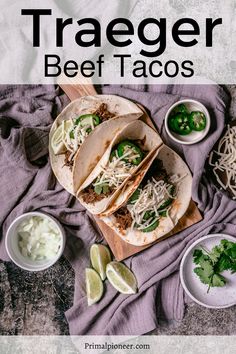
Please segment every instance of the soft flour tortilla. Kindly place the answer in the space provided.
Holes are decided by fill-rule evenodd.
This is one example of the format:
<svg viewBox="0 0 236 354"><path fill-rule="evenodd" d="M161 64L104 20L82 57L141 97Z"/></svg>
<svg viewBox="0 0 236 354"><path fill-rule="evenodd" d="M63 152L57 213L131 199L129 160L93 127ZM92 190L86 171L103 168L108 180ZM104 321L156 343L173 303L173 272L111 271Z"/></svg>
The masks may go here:
<svg viewBox="0 0 236 354"><path fill-rule="evenodd" d="M158 152L161 148L163 144L161 144L159 148L154 150L150 153L149 158L145 160L145 161L138 170L127 182L116 198L116 200L114 197L112 202L106 210L99 214L99 217L109 216L111 215L123 205L127 202L127 201L132 195L138 187L141 182L145 176L146 173L151 165L153 161L156 157Z"/></svg>
<svg viewBox="0 0 236 354"><path fill-rule="evenodd" d="M168 175L176 174L180 176L185 176L177 185L177 198L174 200L169 213L171 218L165 217L161 218L159 225L155 230L149 233L144 233L138 230L132 230L129 228L125 231L120 229L118 224L114 215L106 216L100 218L121 237L124 241L133 245L140 246L148 245L170 232L177 224L180 219L186 212L191 200L192 178L191 174L187 166L180 156L171 149L165 145L163 145L156 154L155 158L162 160L163 166L167 172ZM113 212L111 208L109 212Z"/></svg>
<svg viewBox="0 0 236 354"><path fill-rule="evenodd" d="M52 137L55 131L63 120L67 120L76 115L80 115L92 113L103 103L106 103L109 111L115 114L115 117L98 125L91 134L87 137L85 142L82 144L77 153L82 149L81 154L87 168L84 167L84 163L81 164L81 168L75 172L75 180L82 183L94 167L94 165L88 166L87 162L92 154L93 142L99 140L100 143L96 151L97 163L104 153L109 143L114 137L127 123L137 119L143 115L143 111L134 103L124 98L113 95L96 95L94 96L84 96L72 102L58 115L51 128L49 136L49 153L51 165L54 173L58 181L66 190L72 194L74 194L73 183L73 173L68 166L64 166L64 154L59 155L55 155L52 149L51 144ZM83 154L88 151L88 156Z"/></svg>
<svg viewBox="0 0 236 354"><path fill-rule="evenodd" d="M116 200L117 209L118 207L127 200L127 195L128 195L137 188L144 173L140 170L149 162L157 148L161 146L163 143L159 135L155 131L142 121L136 120L126 125L115 137L112 141L101 159L94 169L77 191L76 195L82 205L86 207L91 213L97 215L103 213L112 204L113 200ZM136 166L132 172L132 177L126 178L119 188L111 195L95 203L85 203L83 200L81 195L83 190L87 187L98 177L102 170L102 167L106 166L109 161L110 155L113 148L115 146L120 142L127 139L130 140L143 140L143 149L148 152L147 156L143 160L138 166ZM81 169L82 164L86 168L86 163L81 155L80 159L78 158L74 166L75 170L74 171ZM96 152L101 141L93 141L93 148L94 158L96 161ZM87 163L92 163L92 159L88 159Z"/></svg>

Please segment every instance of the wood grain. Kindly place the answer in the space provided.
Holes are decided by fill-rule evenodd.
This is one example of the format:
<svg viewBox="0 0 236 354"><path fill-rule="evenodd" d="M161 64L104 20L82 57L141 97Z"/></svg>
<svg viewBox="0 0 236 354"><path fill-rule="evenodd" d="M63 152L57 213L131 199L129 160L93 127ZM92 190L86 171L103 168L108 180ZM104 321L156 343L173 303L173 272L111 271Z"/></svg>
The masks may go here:
<svg viewBox="0 0 236 354"><path fill-rule="evenodd" d="M71 101L73 101L79 98L80 97L90 95L96 95L97 93L93 85L92 84L86 85L77 85L79 84L73 85L68 84L62 83L64 84L60 84L61 89L63 90Z"/></svg>
<svg viewBox="0 0 236 354"><path fill-rule="evenodd" d="M146 246L135 246L127 243L122 240L113 230L97 217L94 218L98 225L103 235L110 247L116 259L119 261L123 260L142 251L147 248L153 245L153 243ZM86 84L78 79L70 83L67 78L68 83L63 80L63 84L59 82L59 84L62 89L67 95L71 101L72 101L82 96L89 95L93 95L97 94L97 93L93 85L87 79ZM173 230L169 233L154 242L154 244L176 234L181 231L202 220L202 217L195 203L192 200L185 215L181 218L179 222ZM144 114L141 118L141 120L148 124L152 128L157 131L157 129L148 114L143 107L139 105L144 112Z"/></svg>

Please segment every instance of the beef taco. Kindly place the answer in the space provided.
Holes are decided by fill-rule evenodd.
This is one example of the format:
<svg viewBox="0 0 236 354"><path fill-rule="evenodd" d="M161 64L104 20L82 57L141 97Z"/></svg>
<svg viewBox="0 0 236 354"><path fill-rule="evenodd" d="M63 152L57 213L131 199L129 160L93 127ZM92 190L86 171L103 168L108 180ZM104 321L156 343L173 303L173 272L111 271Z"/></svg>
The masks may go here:
<svg viewBox="0 0 236 354"><path fill-rule="evenodd" d="M136 189L133 194L129 194L128 199L119 209L111 207L107 210L107 214L114 213L109 216L102 216L101 219L117 233L124 241L137 246L143 246L151 243L170 232L185 213L189 205L191 198L192 179L191 174L187 166L181 158L171 149L163 145L157 152L142 180Z"/></svg>
<svg viewBox="0 0 236 354"><path fill-rule="evenodd" d="M50 159L53 171L61 185L71 193L73 193L73 189L72 172L76 155L85 142L89 145L93 145L93 139L101 139L101 143L97 152L97 159L101 158L107 147L107 141L112 140L115 134L129 122L142 116L143 112L136 104L126 99L112 95L98 95L96 96L86 96L74 101L67 106L56 119L51 129L49 137L49 149ZM87 142L88 137L90 141ZM85 149L90 150L89 147Z"/></svg>
<svg viewBox="0 0 236 354"><path fill-rule="evenodd" d="M79 188L76 194L81 203L93 214L102 214L111 204L114 199L119 200L119 203L123 203L126 199L126 195L136 188L142 176L143 172L139 173L149 162L156 150L162 145L162 141L158 134L151 128L141 121L135 121L130 123L115 137L99 162L89 176ZM81 161L77 160L74 169L81 168L82 156ZM96 152L96 145L94 141L94 149Z"/></svg>

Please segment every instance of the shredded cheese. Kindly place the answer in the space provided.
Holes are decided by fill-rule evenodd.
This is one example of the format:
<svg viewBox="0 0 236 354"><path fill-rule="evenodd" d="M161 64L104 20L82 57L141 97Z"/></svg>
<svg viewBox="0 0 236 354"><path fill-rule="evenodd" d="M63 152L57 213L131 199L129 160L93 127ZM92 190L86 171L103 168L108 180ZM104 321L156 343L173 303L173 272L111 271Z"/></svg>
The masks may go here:
<svg viewBox="0 0 236 354"><path fill-rule="evenodd" d="M229 189L232 193L234 197L232 198L236 199L236 140L236 127L230 127L228 124L227 129L225 134L219 142L218 146L218 150L213 150L210 155L209 159L209 163L213 168L213 172L217 180L220 185L224 190ZM226 174L226 182L224 183L220 178L218 174L218 170L219 171ZM216 154L216 159L214 158Z"/></svg>
<svg viewBox="0 0 236 354"><path fill-rule="evenodd" d="M151 178L144 187L139 189L140 194L137 200L132 204L127 204L127 207L133 219L133 222L131 228L133 229L135 228L142 231L144 229L151 226L161 218L160 212L168 212L170 206L159 209L169 198L173 199L173 195L171 195L170 190L172 189L173 185L166 182L162 180L157 181L155 178ZM147 212L150 212L150 217L145 221L144 217Z"/></svg>
<svg viewBox="0 0 236 354"><path fill-rule="evenodd" d="M76 118L71 119L72 123L72 127L69 131L65 131L64 125L64 121L62 122L63 136L63 142L67 149L67 150L71 152L70 159L71 160L78 149L82 144L85 140L86 138L95 128L93 117L89 117L91 118L86 118L86 125L84 121L85 120L80 121L78 124L74 124L76 123Z"/></svg>
<svg viewBox="0 0 236 354"><path fill-rule="evenodd" d="M102 171L99 176L93 184L94 188L96 186L103 185L105 184L111 188L117 188L123 183L126 178L132 176L132 171L134 170L135 166L132 164L128 162L124 161L124 159L127 159L131 161L140 156L131 148L127 149L125 153L120 157L118 155L117 151L115 151L115 156L113 156L112 160L108 162L106 166L104 168L102 165Z"/></svg>

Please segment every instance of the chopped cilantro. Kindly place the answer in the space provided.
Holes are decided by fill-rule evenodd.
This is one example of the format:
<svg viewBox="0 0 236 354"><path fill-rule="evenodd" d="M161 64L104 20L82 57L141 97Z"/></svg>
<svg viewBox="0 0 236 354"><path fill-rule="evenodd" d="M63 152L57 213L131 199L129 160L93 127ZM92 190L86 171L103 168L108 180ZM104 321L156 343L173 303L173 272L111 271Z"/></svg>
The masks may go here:
<svg viewBox="0 0 236 354"><path fill-rule="evenodd" d="M106 194L108 193L110 189L109 190L109 185L105 184L104 184L102 188L103 188L103 193Z"/></svg>
<svg viewBox="0 0 236 354"><path fill-rule="evenodd" d="M194 270L194 271L199 277L202 283L207 284L209 284L211 281L211 277L212 277L214 273L214 269L210 262L208 261L202 261L201 263L201 267L196 267Z"/></svg>
<svg viewBox="0 0 236 354"><path fill-rule="evenodd" d="M103 189L102 185L96 185L94 188L95 193L99 195L102 193Z"/></svg>
<svg viewBox="0 0 236 354"><path fill-rule="evenodd" d="M94 188L95 193L99 195L103 193L104 194L108 194L110 190L110 189L109 185L105 184L99 184L101 185L96 185Z"/></svg>
<svg viewBox="0 0 236 354"><path fill-rule="evenodd" d="M212 278L212 285L210 286L215 287L222 287L226 284L226 280L222 275L218 274L214 274Z"/></svg>
<svg viewBox="0 0 236 354"><path fill-rule="evenodd" d="M193 262L198 266L194 268L195 275L196 274L202 283L208 285L208 292L211 287L223 287L227 281L225 277L220 274L222 272L228 270L232 273L236 273L236 243L230 241L223 239L225 240L221 240L220 244L214 247L209 251L201 247L203 249L195 249L193 255Z"/></svg>
<svg viewBox="0 0 236 354"><path fill-rule="evenodd" d="M220 273L226 270L229 270L231 267L231 261L229 257L225 254L223 253L220 257L217 264L216 263L215 268L218 274L219 273Z"/></svg>

